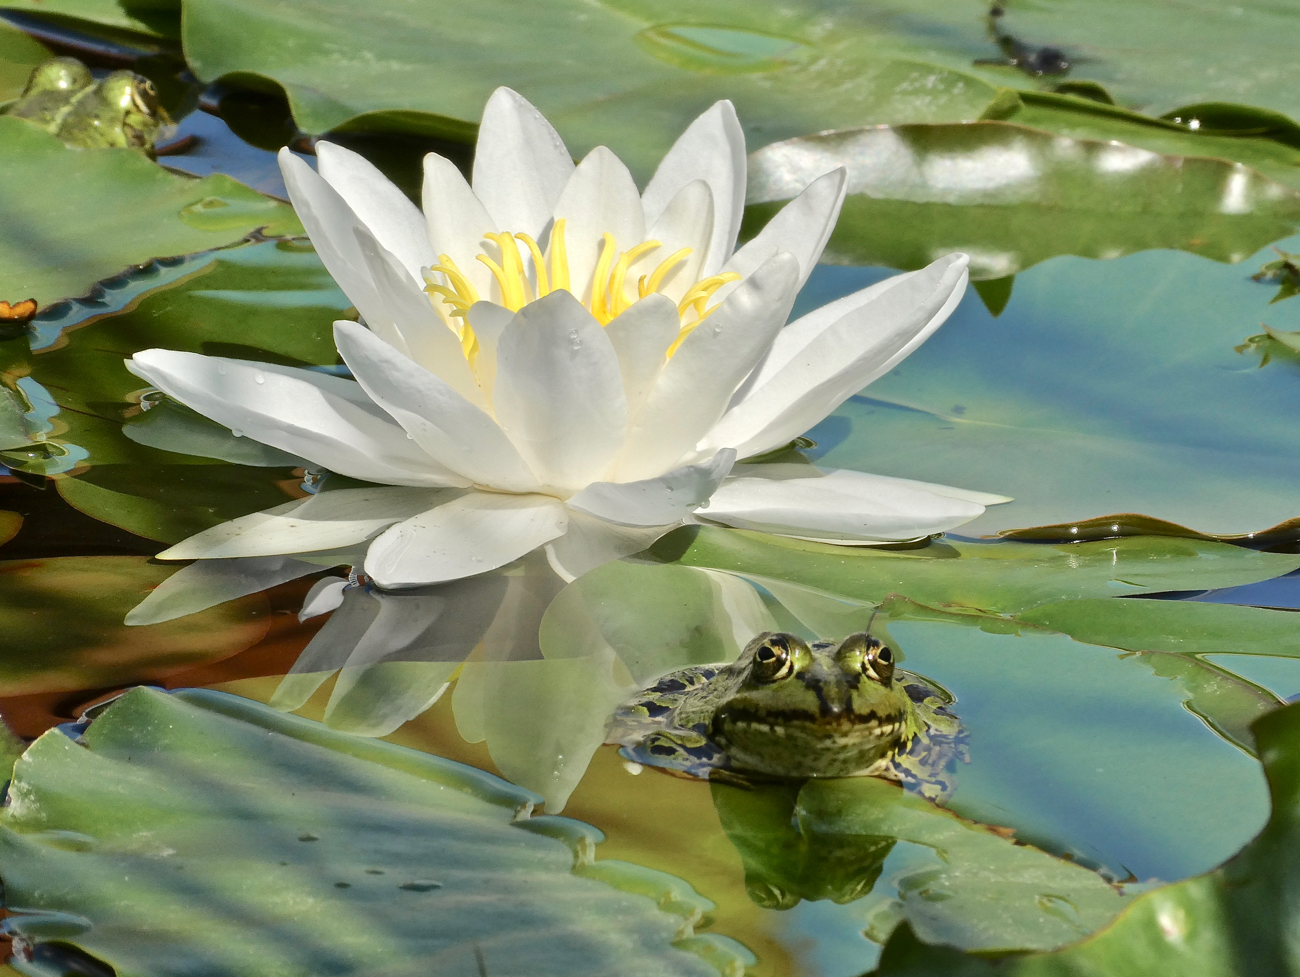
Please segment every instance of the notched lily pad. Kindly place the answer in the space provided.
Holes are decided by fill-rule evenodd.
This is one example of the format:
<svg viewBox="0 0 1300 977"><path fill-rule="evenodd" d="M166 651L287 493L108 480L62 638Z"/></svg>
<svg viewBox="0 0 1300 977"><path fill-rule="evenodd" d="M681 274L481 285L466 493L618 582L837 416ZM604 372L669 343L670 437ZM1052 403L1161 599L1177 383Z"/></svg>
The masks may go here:
<svg viewBox="0 0 1300 977"><path fill-rule="evenodd" d="M111 966L120 977L183 971L195 975L297 977L318 974L517 973L570 977L614 973L647 976L741 974L753 956L723 936L693 933L709 902L669 875L615 862L590 860L592 831L554 817L525 831L536 795L464 765L377 741L359 739L233 696L198 689L173 695L137 688L111 705L75 741L56 729L39 738L18 763L0 826L0 855L11 929L21 955L55 938ZM77 832L94 842L78 851L57 843L50 833ZM71 917L86 923L49 935L49 921Z"/></svg>

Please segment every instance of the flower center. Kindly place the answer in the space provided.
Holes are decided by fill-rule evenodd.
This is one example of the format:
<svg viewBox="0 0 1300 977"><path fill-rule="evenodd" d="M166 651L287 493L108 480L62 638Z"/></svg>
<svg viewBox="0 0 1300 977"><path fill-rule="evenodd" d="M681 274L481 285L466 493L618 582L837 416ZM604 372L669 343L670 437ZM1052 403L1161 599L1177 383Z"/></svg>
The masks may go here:
<svg viewBox="0 0 1300 977"><path fill-rule="evenodd" d="M523 233L488 233L484 238L495 246L496 258L485 252L475 257L491 271L500 293L499 303L514 312L557 289L571 291L569 260L565 239L566 219L556 219L545 252L531 236ZM681 248L635 279L635 298L628 298L629 273L636 262L663 245L657 240L647 240L620 253L613 234L605 233L594 273L589 310L603 327L640 299L659 291L668 275L694 252L690 247ZM448 254L439 255L439 263L426 271L426 293L446 307L447 315L460 323L458 331L467 356L472 358L477 344L467 318L469 309L481 299L475 287ZM669 351L669 356L690 331L719 307L708 303L722 285L742 278L736 272L726 272L700 280L687 289L677 304L683 330ZM523 243L532 260L529 268L517 242Z"/></svg>

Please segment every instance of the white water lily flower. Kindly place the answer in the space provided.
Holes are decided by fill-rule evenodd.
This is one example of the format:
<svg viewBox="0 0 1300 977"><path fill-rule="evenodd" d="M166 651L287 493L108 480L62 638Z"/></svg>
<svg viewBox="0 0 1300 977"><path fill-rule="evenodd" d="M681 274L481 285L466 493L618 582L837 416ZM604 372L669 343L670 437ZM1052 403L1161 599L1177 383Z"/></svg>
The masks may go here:
<svg viewBox="0 0 1300 977"><path fill-rule="evenodd" d="M743 137L730 102L717 103L686 129L641 194L625 166L607 148L597 148L575 166L556 132L534 107L513 91L498 89L483 114L471 185L440 155L426 156L422 212L362 157L329 143L318 144L319 175L286 150L280 160L291 199L322 261L365 321L335 322L335 342L355 381L308 370L158 349L143 351L127 363L134 374L235 432L373 486L329 491L214 527L159 554L177 560L270 558L365 546L364 571L382 588L401 588L457 579L505 565L540 546L565 579L641 548L676 525L697 520L839 542L916 538L964 523L1003 497L857 472L734 463L785 445L913 351L948 317L965 291L967 256L955 254L850 295L786 325L794 298L818 260L845 196L843 168L815 180L744 247L733 251L744 204L746 165Z"/></svg>

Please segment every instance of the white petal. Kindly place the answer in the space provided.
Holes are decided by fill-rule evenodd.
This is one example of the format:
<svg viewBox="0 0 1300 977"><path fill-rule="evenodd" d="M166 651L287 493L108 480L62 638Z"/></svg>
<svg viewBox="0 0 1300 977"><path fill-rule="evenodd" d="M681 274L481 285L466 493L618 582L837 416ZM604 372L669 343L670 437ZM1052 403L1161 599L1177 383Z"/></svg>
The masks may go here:
<svg viewBox="0 0 1300 977"><path fill-rule="evenodd" d="M465 477L470 482L510 491L533 491L539 483L503 430L492 418L464 398L438 377L391 348L359 324L341 320L335 324L335 343L361 387L408 432L418 445L441 464Z"/></svg>
<svg viewBox="0 0 1300 977"><path fill-rule="evenodd" d="M690 333L664 367L639 417L633 424L615 470L613 481L631 481L652 477L676 466L719 420L735 390L769 348L786 317L794 300L799 266L793 255L776 255L738 288L712 315Z"/></svg>
<svg viewBox="0 0 1300 977"><path fill-rule="evenodd" d="M715 220L704 277L716 274L730 255L739 229L744 207L747 173L744 135L730 101L719 101L697 118L679 138L662 161L647 187L643 199L646 220L652 225L684 185L698 179L704 180L712 190L715 207Z"/></svg>
<svg viewBox="0 0 1300 977"><path fill-rule="evenodd" d="M651 294L631 306L608 324L605 330L618 359L630 420L635 420L666 362L668 349L680 333L680 318L674 301L661 294Z"/></svg>
<svg viewBox="0 0 1300 977"><path fill-rule="evenodd" d="M602 235L612 233L620 253L644 241L645 222L640 198L634 181L626 166L606 147L597 147L590 152L575 169L555 206L554 218L566 220L565 239L569 261L571 292L584 302L589 302L592 279L602 248Z"/></svg>
<svg viewBox="0 0 1300 977"><path fill-rule="evenodd" d="M301 553L350 546L363 541L389 526L449 500L458 491L384 486L327 491L229 521L196 534L160 553L158 558L179 560L256 557Z"/></svg>
<svg viewBox="0 0 1300 977"><path fill-rule="evenodd" d="M627 433L627 412L618 359L609 338L593 317L566 291L556 291L522 308L501 336L498 347L498 380L493 394L497 419L542 484L568 493L602 477Z"/></svg>
<svg viewBox="0 0 1300 977"><path fill-rule="evenodd" d="M911 539L949 529L973 519L985 510L982 505L921 490L905 480L845 470L834 470L809 476L810 465L744 465L735 469L736 474L715 492L708 510L696 517L734 527L835 541Z"/></svg>
<svg viewBox="0 0 1300 977"><path fill-rule="evenodd" d="M273 708L289 711L301 708L324 682L339 668L375 621L379 610L378 601L364 588L349 588L344 591L342 602L303 650L268 702Z"/></svg>
<svg viewBox="0 0 1300 977"><path fill-rule="evenodd" d="M425 220L420 210L375 167L360 155L328 142L322 141L315 144L319 173L342 197L361 222L386 249L397 257L413 282L422 284L421 269L437 260L429 241Z"/></svg>
<svg viewBox="0 0 1300 977"><path fill-rule="evenodd" d="M482 252L484 235L497 230L495 223L454 164L440 156L431 153L425 156L422 201L430 242L435 256L448 255L474 286L482 299L493 299L494 280L488 268L475 257Z"/></svg>
<svg viewBox="0 0 1300 977"><path fill-rule="evenodd" d="M500 229L526 233L538 240L549 221L558 199L575 166L560 136L536 108L512 89L502 87L495 91L485 107L477 138L472 179L473 190Z"/></svg>
<svg viewBox="0 0 1300 977"><path fill-rule="evenodd" d="M617 524L633 526L660 526L677 523L701 506L708 504L709 499L730 471L735 461L735 452L724 448L707 461L680 467L656 478L626 483L599 482L593 483L566 501L569 507Z"/></svg>
<svg viewBox="0 0 1300 977"><path fill-rule="evenodd" d="M746 385L749 390L766 383L776 375L815 339L828 329L843 320L847 315L872 302L897 285L921 272L915 271L896 275L822 306L786 325L778 335L767 357L750 378ZM743 400L743 396L735 399L733 404Z"/></svg>
<svg viewBox="0 0 1300 977"><path fill-rule="evenodd" d="M363 225L342 196L305 162L284 147L278 157L281 170L291 202L323 264L353 304L365 315L365 310L378 308L378 290L370 278L364 261L358 249L354 231Z"/></svg>
<svg viewBox="0 0 1300 977"><path fill-rule="evenodd" d="M655 221L647 234L647 239L661 241L661 246L643 256L636 265L639 274L653 271L661 261L685 247L692 248L691 254L664 277L658 290L677 302L705 275L715 221L713 194L708 184L701 180L695 180L683 187Z"/></svg>
<svg viewBox="0 0 1300 977"><path fill-rule="evenodd" d="M306 370L154 348L137 354L126 363L129 370L193 409L240 434L307 459L330 470L360 479L397 485L436 486L465 485L469 482L437 463L408 438L404 430L367 397L355 382Z"/></svg>
<svg viewBox="0 0 1300 977"><path fill-rule="evenodd" d="M336 610L344 601L344 592L349 583L348 578L332 577L321 578L309 589L298 614L299 623Z"/></svg>
<svg viewBox="0 0 1300 977"><path fill-rule="evenodd" d="M873 295L871 302L856 304L840 299L851 308L762 381L754 385L703 440L709 447L734 446L743 458L777 448L819 422L844 401L906 357L945 321L964 295L967 280L966 255L948 255L918 273L893 279L894 285ZM795 336L802 339L802 322Z"/></svg>
<svg viewBox="0 0 1300 977"><path fill-rule="evenodd" d="M442 379L461 396L478 407L485 408L486 402L465 357L460 341L434 310L427 295L404 275L396 259L362 228L356 232L359 247L374 281L380 290L383 319L377 319L374 314L365 315L366 325L384 341Z"/></svg>
<svg viewBox="0 0 1300 977"><path fill-rule="evenodd" d="M515 313L503 306L487 301L480 301L471 306L467 318L476 337L478 348L473 367L473 371L478 385L488 403L492 404L497 370L497 348L501 335L514 317Z"/></svg>
<svg viewBox="0 0 1300 977"><path fill-rule="evenodd" d="M390 528L371 544L365 563L365 571L382 588L410 587L462 578L502 566L566 532L569 520L563 504L549 496L470 493Z"/></svg>
<svg viewBox="0 0 1300 977"><path fill-rule="evenodd" d="M675 526L637 527L620 526L581 512L570 512L568 531L562 536L545 545L545 552L550 566L564 581L570 582L598 566L642 551Z"/></svg>
<svg viewBox="0 0 1300 977"><path fill-rule="evenodd" d="M979 491L916 480L896 478L892 480L900 485L910 486L937 495L970 502L983 506L988 506L1008 503L1014 501L1013 497L998 494Z"/></svg>
<svg viewBox="0 0 1300 977"><path fill-rule="evenodd" d="M845 196L847 170L839 168L816 179L769 221L759 234L737 251L725 265L725 270L734 271L746 276L777 252L784 251L794 254L800 261L801 270L800 287L804 284L820 257L835 225Z"/></svg>
<svg viewBox="0 0 1300 977"><path fill-rule="evenodd" d="M205 561L181 568L161 583L125 616L125 625L139 626L159 623L195 613L224 602L248 595L320 571L322 566L284 556L258 558Z"/></svg>

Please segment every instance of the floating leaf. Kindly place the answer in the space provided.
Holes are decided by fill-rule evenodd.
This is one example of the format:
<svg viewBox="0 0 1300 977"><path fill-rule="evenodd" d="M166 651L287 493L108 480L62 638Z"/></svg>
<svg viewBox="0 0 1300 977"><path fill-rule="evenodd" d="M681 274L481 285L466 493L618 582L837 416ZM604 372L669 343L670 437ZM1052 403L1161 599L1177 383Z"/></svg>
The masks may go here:
<svg viewBox="0 0 1300 977"><path fill-rule="evenodd" d="M675 878L625 863L592 859L592 847L603 835L584 824L559 817L528 817L537 796L469 767L378 741L361 740L229 695L199 691L170 695L139 688L114 703L75 741L57 729L42 736L18 762L0 837L10 929L26 947L58 939L103 961L123 977L178 970L197 975L306 975L323 973L476 973L690 975L739 974L754 958L734 942L692 930L712 905Z"/></svg>
<svg viewBox="0 0 1300 977"><path fill-rule="evenodd" d="M787 580L856 599L878 602L894 592L935 607L954 605L1002 614L1018 614L1036 606L1062 600L1183 590L1202 590L1271 578L1300 567L1300 556L1257 552L1216 542L1153 537L1141 537L1056 545L1005 542L990 544L954 540L911 550L842 547L734 530L708 527L679 530L660 540L651 552L684 564Z"/></svg>
<svg viewBox="0 0 1300 977"><path fill-rule="evenodd" d="M81 295L95 283L127 266L161 256L178 255L231 244L259 227L271 234L302 233L289 205L265 197L220 174L199 181L169 173L136 152L122 149L73 149L23 120L0 117L0 140L5 150L0 160L0 215L6 229L0 244L0 296L14 300L33 296L42 307L58 299Z"/></svg>
<svg viewBox="0 0 1300 977"><path fill-rule="evenodd" d="M1293 909L1287 898L1300 877L1300 865L1297 861L1297 797L1300 793L1300 706L1293 706L1265 717L1255 725L1273 804L1273 814L1264 830L1237 855L1212 872L1141 895L1111 926L1077 944L1051 954L1026 956L996 964L943 947L926 946L909 927L900 927L886 947L877 973L886 977L1062 977L1100 973L1122 977L1162 973L1207 977L1237 977L1244 974L1280 974L1293 972L1300 953L1294 933Z"/></svg>
<svg viewBox="0 0 1300 977"><path fill-rule="evenodd" d="M900 921L906 920L928 940L984 951L1014 948L1053 949L1098 929L1122 910L1127 900L1093 871L1014 842L1006 832L972 824L887 782L871 777L741 788L715 784L711 791L723 828L745 862L746 886L754 900L769 908L790 909L802 899L849 903L871 938L882 942Z"/></svg>
<svg viewBox="0 0 1300 977"><path fill-rule="evenodd" d="M1164 156L1130 146L1075 140L1007 123L988 121L965 125L879 127L814 134L770 145L750 155L749 220L755 225L834 165L847 166L849 195L824 257L843 264L873 264L908 269L922 267L942 254L957 250L971 254L971 274L976 279L1003 279L1057 254L1110 258L1151 248L1179 248L1222 261L1236 261L1292 231L1300 219L1300 193L1226 160ZM1011 296L1008 288L993 313L998 314Z"/></svg>

